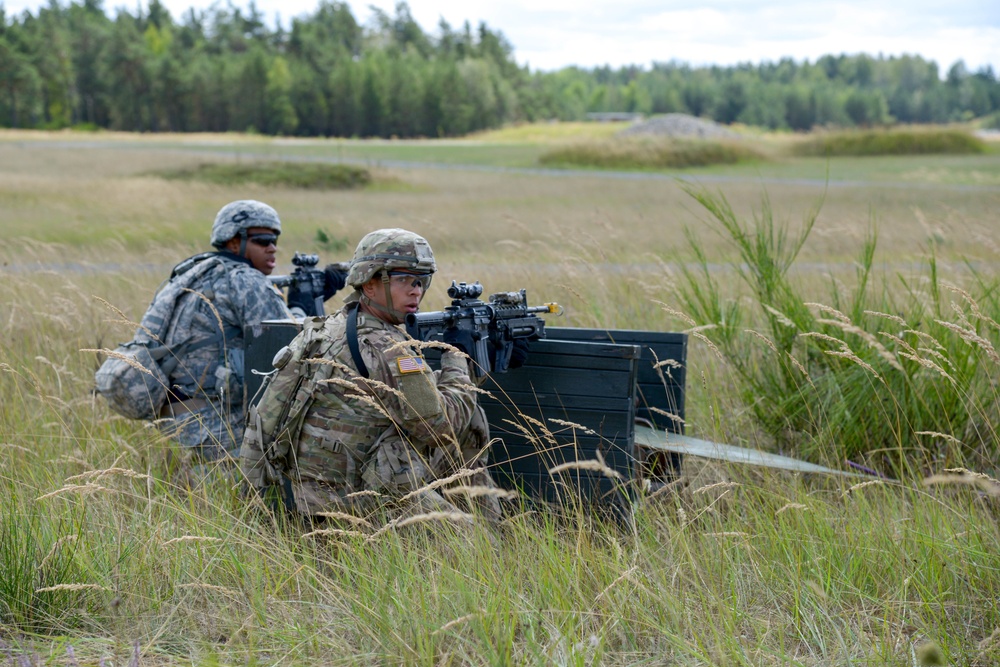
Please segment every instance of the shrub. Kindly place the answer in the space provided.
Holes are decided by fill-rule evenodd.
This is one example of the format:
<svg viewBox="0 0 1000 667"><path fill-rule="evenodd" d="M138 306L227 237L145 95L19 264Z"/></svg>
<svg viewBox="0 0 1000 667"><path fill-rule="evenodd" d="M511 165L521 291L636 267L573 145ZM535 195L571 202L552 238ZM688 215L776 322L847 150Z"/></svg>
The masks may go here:
<svg viewBox="0 0 1000 667"><path fill-rule="evenodd" d="M732 242L740 257L729 261L732 272L753 296L740 301L722 292L720 277L691 233L687 237L696 259L693 267L682 263L678 297L699 328L694 335L711 343L733 370L739 392L760 426L784 449L825 462L864 459L895 474L936 464L990 466L1000 461L997 436L998 398L994 380L1000 360L1000 304L997 279L974 273L969 289L950 285L940 278L934 255L927 258L925 279L913 282L902 277L902 294L893 293L886 278L873 277L876 236L872 230L857 260L857 280L848 294L833 284L825 303L813 303L789 280L788 273L811 230L820 208L810 211L798 236L792 237L786 228L775 224L767 200L749 223L739 220L724 197L691 187L688 191L710 214L707 222Z"/></svg>
<svg viewBox="0 0 1000 667"><path fill-rule="evenodd" d="M608 169L659 169L684 168L764 160L765 156L747 145L734 141L681 140L663 139L619 139L575 144L553 149L543 154L538 160L544 165L590 167Z"/></svg>
<svg viewBox="0 0 1000 667"><path fill-rule="evenodd" d="M805 156L863 156L937 154L975 154L984 152L987 148L982 140L963 130L934 128L930 129L894 128L824 133L810 138L795 147L795 153Z"/></svg>
<svg viewBox="0 0 1000 667"><path fill-rule="evenodd" d="M350 165L301 162L260 162L256 163L213 163L201 164L194 168L160 172L156 175L171 179L207 182L222 185L241 185L247 183L255 183L266 186L278 186L317 190L355 189L369 185L372 181L371 173L365 168Z"/></svg>

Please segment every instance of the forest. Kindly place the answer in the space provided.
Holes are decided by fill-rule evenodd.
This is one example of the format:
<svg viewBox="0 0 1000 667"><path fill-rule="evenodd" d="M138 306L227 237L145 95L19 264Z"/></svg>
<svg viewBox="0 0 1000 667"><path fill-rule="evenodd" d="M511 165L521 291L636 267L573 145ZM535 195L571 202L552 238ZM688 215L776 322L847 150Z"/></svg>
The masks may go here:
<svg viewBox="0 0 1000 667"><path fill-rule="evenodd" d="M991 66L972 72L959 60L943 72L937 63L917 56L826 55L813 62L781 61L697 68L677 59L627 67L536 71L517 62L512 45L500 31L483 24L454 27L443 21L430 33L414 20L406 3L398 3L393 14L374 9L371 19L362 25L345 3L322 0L313 13L291 19L290 26L269 26L252 1L246 9L217 3L207 10L191 9L176 19L156 0L134 13L119 8L110 17L100 0L65 3L53 0L45 8L8 17L0 4L0 127L50 129L106 129L143 132L250 132L286 136L407 138L459 136L512 123L546 120L582 120L591 112L685 113L718 121L778 130L806 131L819 127L869 127L900 123L946 123L987 117L986 125L1000 125L1000 82Z"/></svg>

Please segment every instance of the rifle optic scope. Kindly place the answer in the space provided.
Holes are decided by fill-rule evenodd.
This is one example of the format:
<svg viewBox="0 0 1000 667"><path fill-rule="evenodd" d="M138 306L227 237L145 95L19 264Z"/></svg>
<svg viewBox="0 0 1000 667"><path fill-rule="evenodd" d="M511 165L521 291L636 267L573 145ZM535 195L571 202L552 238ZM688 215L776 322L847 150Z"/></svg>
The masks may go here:
<svg viewBox="0 0 1000 667"><path fill-rule="evenodd" d="M319 261L319 254L311 254L301 253L296 251L293 256L292 261L293 265L300 267L315 267Z"/></svg>
<svg viewBox="0 0 1000 667"><path fill-rule="evenodd" d="M483 287L478 281L470 285L464 282L460 283L453 281L447 292L448 296L453 299L474 299L479 297L483 292Z"/></svg>

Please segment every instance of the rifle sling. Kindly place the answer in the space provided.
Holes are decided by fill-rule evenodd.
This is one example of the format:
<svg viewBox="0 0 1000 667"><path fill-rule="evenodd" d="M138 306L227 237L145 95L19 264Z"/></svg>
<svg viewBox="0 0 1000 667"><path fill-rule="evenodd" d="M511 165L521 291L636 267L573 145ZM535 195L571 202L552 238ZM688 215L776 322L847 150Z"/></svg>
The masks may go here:
<svg viewBox="0 0 1000 667"><path fill-rule="evenodd" d="M356 303L351 305L347 314L346 330L347 336L347 341L352 358L359 373L363 378L368 379L370 375L366 365L361 355L358 339L357 328L357 323L359 304Z"/></svg>

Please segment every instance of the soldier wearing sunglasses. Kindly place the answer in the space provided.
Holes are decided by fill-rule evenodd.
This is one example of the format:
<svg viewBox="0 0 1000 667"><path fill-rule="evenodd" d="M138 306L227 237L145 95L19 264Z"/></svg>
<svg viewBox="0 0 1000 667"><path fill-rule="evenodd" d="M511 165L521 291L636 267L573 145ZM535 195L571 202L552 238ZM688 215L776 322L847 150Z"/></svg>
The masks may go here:
<svg viewBox="0 0 1000 667"><path fill-rule="evenodd" d="M169 382L167 400L159 410L158 428L182 447L181 472L195 472L195 478L220 461L226 461L237 455L244 431L246 397L244 383L244 327L266 320L291 318L281 292L266 279L275 269L278 240L282 231L280 217L271 206L255 200L240 200L227 204L217 213L209 239L216 250L197 255L180 263L155 296L136 335L138 340L144 329L162 332L158 337L169 352L159 365ZM327 280L336 289L337 280Z"/></svg>

